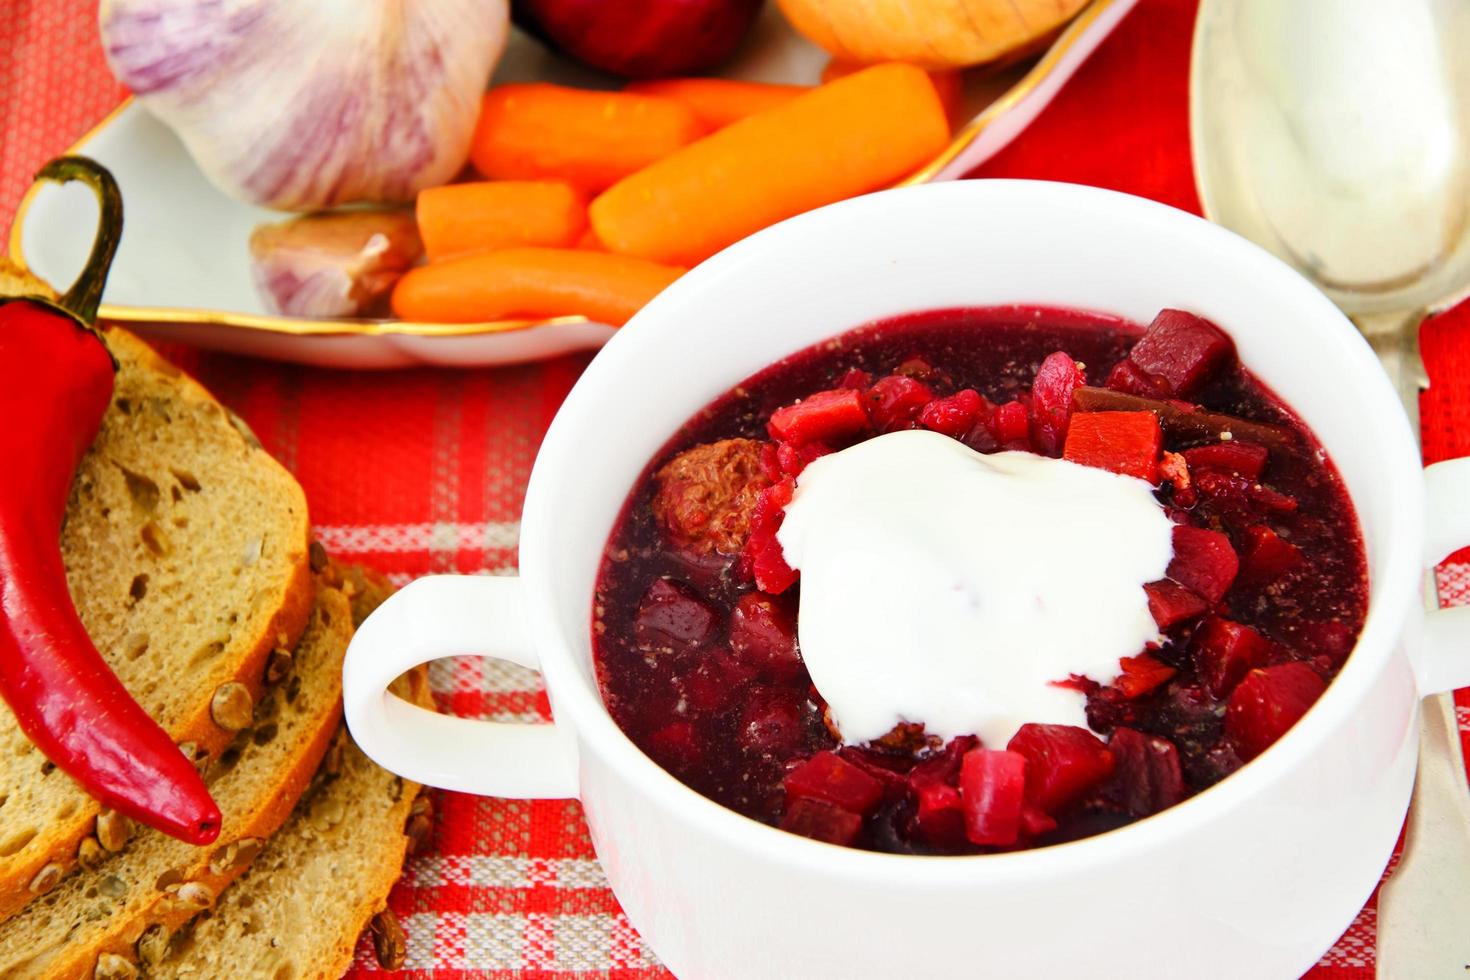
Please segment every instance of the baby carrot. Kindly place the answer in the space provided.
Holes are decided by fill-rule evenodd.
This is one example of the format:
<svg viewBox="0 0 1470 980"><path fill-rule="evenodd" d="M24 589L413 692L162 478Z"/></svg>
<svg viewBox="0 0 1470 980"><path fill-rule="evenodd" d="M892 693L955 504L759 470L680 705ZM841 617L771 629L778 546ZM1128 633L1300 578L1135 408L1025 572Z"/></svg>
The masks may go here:
<svg viewBox="0 0 1470 980"><path fill-rule="evenodd" d="M578 249L605 252L608 251L592 230L588 228L573 246Z"/></svg>
<svg viewBox="0 0 1470 980"><path fill-rule="evenodd" d="M571 246L586 229L585 197L571 185L560 181L499 181L457 184L425 189L418 194L416 205L417 226L430 262L466 252L521 246Z"/></svg>
<svg viewBox="0 0 1470 980"><path fill-rule="evenodd" d="M469 154L475 169L490 179L563 179L593 193L702 136L706 130L690 108L670 99L628 93L581 90L543 83L500 85L485 94Z"/></svg>
<svg viewBox="0 0 1470 980"><path fill-rule="evenodd" d="M963 105L963 88L964 76L960 70L933 69L926 70L952 125L960 122ZM844 61L834 57L828 61L821 72L820 79L824 84L838 79L862 70L865 66L859 63Z"/></svg>
<svg viewBox="0 0 1470 980"><path fill-rule="evenodd" d="M808 86L743 81L714 78L673 78L635 82L624 87L625 92L668 98L688 106L708 129L714 130L766 109L781 105L810 90Z"/></svg>
<svg viewBox="0 0 1470 980"><path fill-rule="evenodd" d="M580 314L594 320L619 326L681 274L683 269L630 257L582 250L526 247L474 253L412 269L399 280L392 295L393 312L402 319L429 322L469 322L517 316L540 317Z"/></svg>
<svg viewBox="0 0 1470 980"><path fill-rule="evenodd" d="M866 69L724 128L622 180L593 201L588 214L596 235L612 252L683 265L692 264L768 225L814 208L888 185L921 166L945 148L949 132L943 109L925 72L910 65L891 63Z"/></svg>

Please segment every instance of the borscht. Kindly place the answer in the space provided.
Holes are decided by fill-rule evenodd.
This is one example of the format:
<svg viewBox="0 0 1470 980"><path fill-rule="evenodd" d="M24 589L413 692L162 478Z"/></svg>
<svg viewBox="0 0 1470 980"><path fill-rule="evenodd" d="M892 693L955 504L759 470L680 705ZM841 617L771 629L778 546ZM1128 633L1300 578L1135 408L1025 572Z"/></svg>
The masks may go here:
<svg viewBox="0 0 1470 980"><path fill-rule="evenodd" d="M639 477L612 532L596 582L592 629L597 681L613 719L648 756L692 789L745 816L821 841L892 853L950 855L1016 850L1086 837L1150 816L1212 786L1267 749L1309 709L1343 665L1362 628L1367 606L1366 559L1354 511L1338 473L1307 426L1241 364L1226 332L1188 311L1164 310L1145 328L1097 313L1012 307L931 311L861 327L784 359L729 390L684 424Z"/></svg>

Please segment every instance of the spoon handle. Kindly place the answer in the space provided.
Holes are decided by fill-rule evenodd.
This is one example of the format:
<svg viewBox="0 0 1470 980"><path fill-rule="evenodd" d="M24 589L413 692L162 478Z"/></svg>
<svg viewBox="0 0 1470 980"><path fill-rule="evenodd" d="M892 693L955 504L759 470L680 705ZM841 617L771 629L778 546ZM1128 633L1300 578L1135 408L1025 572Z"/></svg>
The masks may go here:
<svg viewBox="0 0 1470 980"><path fill-rule="evenodd" d="M1353 320L1373 348L1399 395L1416 439L1420 436L1419 395L1429 384L1420 349L1419 331L1426 314L1421 310L1356 315Z"/></svg>
<svg viewBox="0 0 1470 980"><path fill-rule="evenodd" d="M1470 968L1470 820L1470 804L1455 707L1449 693L1426 699L1422 705L1422 728L1413 803L1408 820L1403 854L1397 868L1380 890L1377 920L1377 977L1381 980L1414 980L1418 978L1464 976Z"/></svg>
<svg viewBox="0 0 1470 980"><path fill-rule="evenodd" d="M1377 977L1381 980L1408 980L1422 977L1463 976L1470 967L1470 851L1470 789L1467 784L1455 707L1449 693L1424 699L1415 788L1400 862L1380 891L1377 922ZM1429 385L1419 348L1419 328L1424 318L1423 311L1360 315L1354 319L1375 350L1401 398L1416 437L1419 433L1419 393Z"/></svg>

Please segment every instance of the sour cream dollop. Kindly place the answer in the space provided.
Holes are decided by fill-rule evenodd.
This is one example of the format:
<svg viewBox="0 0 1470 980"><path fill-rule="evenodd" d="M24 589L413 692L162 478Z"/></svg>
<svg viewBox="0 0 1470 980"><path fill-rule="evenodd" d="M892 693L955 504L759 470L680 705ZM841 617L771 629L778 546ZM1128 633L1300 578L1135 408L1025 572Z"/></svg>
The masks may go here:
<svg viewBox="0 0 1470 980"><path fill-rule="evenodd" d="M974 733L990 748L1002 748L1024 722L1086 725L1084 695L1052 683L1076 673L1107 684L1118 676L1120 657L1135 655L1159 635L1142 585L1163 578L1172 555L1172 526L1146 481L1022 451L983 455L942 434L913 430L886 434L816 460L803 470L777 536L789 564L801 572L798 638L807 668L845 742L860 743L881 737L900 722L921 722L929 733L945 738Z"/></svg>

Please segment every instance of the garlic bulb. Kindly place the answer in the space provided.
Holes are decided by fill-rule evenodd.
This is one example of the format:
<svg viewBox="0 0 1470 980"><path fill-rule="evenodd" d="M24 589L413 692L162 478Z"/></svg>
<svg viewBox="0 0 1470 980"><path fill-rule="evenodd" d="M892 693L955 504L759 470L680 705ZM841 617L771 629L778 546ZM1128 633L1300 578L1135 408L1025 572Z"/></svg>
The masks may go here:
<svg viewBox="0 0 1470 980"><path fill-rule="evenodd" d="M422 256L423 250L412 211L347 210L302 216L282 222L257 226L250 236L251 273L262 300L273 313L300 317L355 317L387 312L386 297L398 279Z"/></svg>
<svg viewBox="0 0 1470 980"><path fill-rule="evenodd" d="M910 62L932 70L961 68L999 59L1031 44L1071 19L1088 0L841 0L778 0L780 8L797 30L840 60L864 64L893 60Z"/></svg>
<svg viewBox="0 0 1470 980"><path fill-rule="evenodd" d="M101 0L100 23L103 46L113 72L147 108L172 128L209 179L230 195L249 202L286 210L311 210L353 201L408 202L419 189L448 182L463 166L483 91L503 48L508 27L507 0Z"/></svg>

